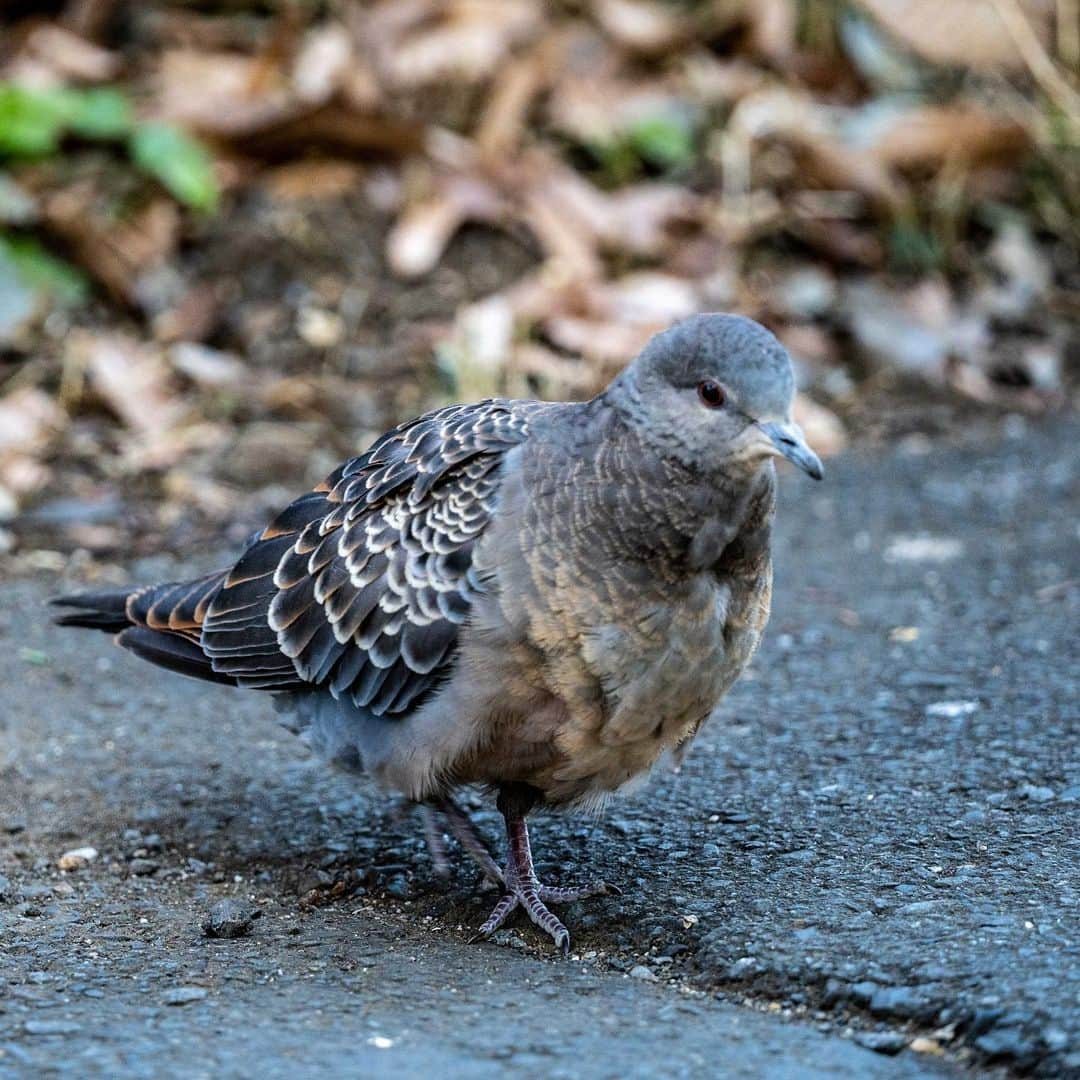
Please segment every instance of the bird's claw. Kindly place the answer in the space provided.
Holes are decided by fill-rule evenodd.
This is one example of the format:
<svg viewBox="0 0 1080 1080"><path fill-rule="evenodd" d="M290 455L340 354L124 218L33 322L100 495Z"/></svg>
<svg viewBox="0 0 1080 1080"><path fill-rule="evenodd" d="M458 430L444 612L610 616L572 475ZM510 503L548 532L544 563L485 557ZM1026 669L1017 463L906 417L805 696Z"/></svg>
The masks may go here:
<svg viewBox="0 0 1080 1080"><path fill-rule="evenodd" d="M570 942L570 932L557 916L548 908L548 904L569 903L599 895L618 895L620 890L603 882L577 887L551 887L531 882L520 887L511 882L491 913L470 941L474 943L486 940L496 931L501 928L512 913L520 906L532 922L551 937L556 947L565 955L569 954Z"/></svg>

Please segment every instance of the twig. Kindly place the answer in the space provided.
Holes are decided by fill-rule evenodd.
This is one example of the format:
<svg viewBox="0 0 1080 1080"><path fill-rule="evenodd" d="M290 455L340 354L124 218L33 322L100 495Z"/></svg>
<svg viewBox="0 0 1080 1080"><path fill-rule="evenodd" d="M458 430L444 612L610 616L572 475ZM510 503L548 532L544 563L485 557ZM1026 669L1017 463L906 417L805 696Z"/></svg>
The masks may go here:
<svg viewBox="0 0 1080 1080"><path fill-rule="evenodd" d="M1047 96L1053 101L1073 125L1080 124L1080 97L1059 70L1044 48L1016 0L993 0L997 12L1033 77Z"/></svg>
<svg viewBox="0 0 1080 1080"><path fill-rule="evenodd" d="M1056 33L1058 54L1065 67L1074 73L1080 70L1080 0L1057 0L1056 9Z"/></svg>

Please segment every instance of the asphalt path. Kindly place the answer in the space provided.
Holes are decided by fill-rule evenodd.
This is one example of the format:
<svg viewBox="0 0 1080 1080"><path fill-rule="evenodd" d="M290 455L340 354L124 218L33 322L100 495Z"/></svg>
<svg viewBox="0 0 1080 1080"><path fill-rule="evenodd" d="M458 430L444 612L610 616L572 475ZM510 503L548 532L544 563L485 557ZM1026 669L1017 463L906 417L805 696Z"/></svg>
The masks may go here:
<svg viewBox="0 0 1080 1080"><path fill-rule="evenodd" d="M678 770L666 767L599 819L541 818L533 831L539 867L554 883L601 875L624 892L562 909L574 937L568 961L519 917L491 943L468 943L495 898L463 858L447 882L433 875L414 812L390 798L313 765L260 696L201 685L142 665L99 636L51 627L42 601L79 581L46 576L4 581L0 613L0 1076L304 1076L318 1074L581 1077L744 1075L748 1077L1080 1075L1080 729L1076 634L1080 604L1080 424L1062 421L957 448L918 443L838 460L821 486L785 475L781 491L774 614L762 652ZM209 939L200 928L214 902L232 897L262 912L242 939ZM132 565L131 580L156 578L213 564L206 559ZM89 846L97 855L85 865L59 870L62 854ZM497 819L477 800L479 824L496 839Z"/></svg>

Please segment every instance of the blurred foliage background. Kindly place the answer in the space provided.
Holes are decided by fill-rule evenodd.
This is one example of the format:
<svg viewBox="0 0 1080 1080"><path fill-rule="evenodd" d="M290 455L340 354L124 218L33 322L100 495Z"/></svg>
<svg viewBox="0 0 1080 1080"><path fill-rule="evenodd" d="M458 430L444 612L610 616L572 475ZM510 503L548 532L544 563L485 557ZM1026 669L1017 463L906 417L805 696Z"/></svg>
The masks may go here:
<svg viewBox="0 0 1080 1080"><path fill-rule="evenodd" d="M14 1L0 12L0 554L10 567L64 566L71 551L93 566L123 553L239 540L298 486L318 478L392 422L443 400L488 395L590 395L656 330L696 310L738 310L766 322L787 344L798 366L799 415L818 450L833 454L853 440L905 439L913 452L981 424L1016 434L1034 417L1071 404L1080 339L1080 0L457 0L145 0Z"/></svg>

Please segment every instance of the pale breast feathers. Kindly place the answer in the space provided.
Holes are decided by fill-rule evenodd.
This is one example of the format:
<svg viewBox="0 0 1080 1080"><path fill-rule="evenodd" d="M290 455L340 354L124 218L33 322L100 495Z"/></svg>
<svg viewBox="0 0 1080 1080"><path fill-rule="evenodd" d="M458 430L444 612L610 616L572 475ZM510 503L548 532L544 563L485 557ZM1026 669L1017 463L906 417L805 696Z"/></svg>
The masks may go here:
<svg viewBox="0 0 1080 1080"><path fill-rule="evenodd" d="M477 586L472 570L472 548L494 512L502 455L527 437L527 419L535 405L491 399L474 405L453 406L425 415L383 436L367 453L344 464L319 486L287 507L255 540L229 573L207 611L199 643L217 671L234 677L243 685L282 690L320 684L379 715L407 713L435 685L452 656Z"/></svg>

